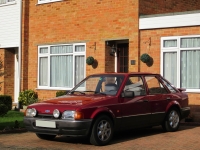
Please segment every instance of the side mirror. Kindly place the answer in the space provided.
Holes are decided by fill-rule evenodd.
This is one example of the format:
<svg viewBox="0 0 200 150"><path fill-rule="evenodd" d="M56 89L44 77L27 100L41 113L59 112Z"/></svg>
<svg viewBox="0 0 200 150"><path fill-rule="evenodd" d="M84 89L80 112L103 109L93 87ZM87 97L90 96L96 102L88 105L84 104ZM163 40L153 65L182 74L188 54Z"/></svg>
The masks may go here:
<svg viewBox="0 0 200 150"><path fill-rule="evenodd" d="M123 91L125 92L121 94L122 97L127 98L131 98L135 97L134 91Z"/></svg>

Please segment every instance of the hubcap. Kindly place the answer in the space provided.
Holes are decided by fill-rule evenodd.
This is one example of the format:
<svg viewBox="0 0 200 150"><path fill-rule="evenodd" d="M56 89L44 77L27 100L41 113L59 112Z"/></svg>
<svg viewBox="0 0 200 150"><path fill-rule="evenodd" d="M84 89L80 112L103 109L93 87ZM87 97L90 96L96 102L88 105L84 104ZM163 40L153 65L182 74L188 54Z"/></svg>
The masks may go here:
<svg viewBox="0 0 200 150"><path fill-rule="evenodd" d="M97 133L98 137L101 141L105 141L108 140L109 136L110 138L111 132L111 127L109 122L105 120L103 120L100 122L99 123L97 127Z"/></svg>
<svg viewBox="0 0 200 150"><path fill-rule="evenodd" d="M172 128L176 128L178 126L179 120L179 116L177 112L173 110L173 111L170 112L169 117L169 123Z"/></svg>

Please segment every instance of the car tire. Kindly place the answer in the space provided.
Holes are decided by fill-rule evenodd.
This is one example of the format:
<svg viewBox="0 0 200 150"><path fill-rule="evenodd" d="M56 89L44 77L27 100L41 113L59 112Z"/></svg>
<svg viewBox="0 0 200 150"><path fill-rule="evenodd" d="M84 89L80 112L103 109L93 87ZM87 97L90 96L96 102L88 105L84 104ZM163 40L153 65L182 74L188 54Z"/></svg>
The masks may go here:
<svg viewBox="0 0 200 150"><path fill-rule="evenodd" d="M112 138L113 134L113 123L109 117L104 115L99 117L98 117L94 123L94 125L93 125L91 134L90 139L90 143L97 146L102 146L108 144Z"/></svg>
<svg viewBox="0 0 200 150"><path fill-rule="evenodd" d="M180 115L179 111L175 108L173 108L169 110L166 116L165 120L162 125L162 126L165 131L172 132L177 131L179 127L180 123Z"/></svg>
<svg viewBox="0 0 200 150"><path fill-rule="evenodd" d="M53 140L56 136L57 135L52 135L44 134L40 134L36 133L37 137L39 137L41 139L49 140Z"/></svg>

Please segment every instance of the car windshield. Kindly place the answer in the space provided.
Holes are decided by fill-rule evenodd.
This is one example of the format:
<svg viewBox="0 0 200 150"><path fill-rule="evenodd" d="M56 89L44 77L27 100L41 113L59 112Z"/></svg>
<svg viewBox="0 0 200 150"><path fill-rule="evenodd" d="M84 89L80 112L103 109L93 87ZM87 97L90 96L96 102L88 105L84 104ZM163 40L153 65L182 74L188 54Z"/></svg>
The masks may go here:
<svg viewBox="0 0 200 150"><path fill-rule="evenodd" d="M70 91L69 94L78 94L76 95L85 94L83 95L88 94L86 95L94 94L111 95L116 95L118 91L120 86L124 79L124 76L122 75L106 74L102 74L104 75L93 75L88 77L81 82Z"/></svg>

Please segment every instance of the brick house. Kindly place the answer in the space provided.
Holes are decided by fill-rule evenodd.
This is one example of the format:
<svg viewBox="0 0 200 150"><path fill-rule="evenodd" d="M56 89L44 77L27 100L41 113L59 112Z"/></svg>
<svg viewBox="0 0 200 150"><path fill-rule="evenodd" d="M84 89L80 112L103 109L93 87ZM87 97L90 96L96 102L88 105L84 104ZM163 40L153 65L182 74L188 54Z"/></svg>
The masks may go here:
<svg viewBox="0 0 200 150"><path fill-rule="evenodd" d="M193 112L197 114L200 96L200 85L198 84L200 79L198 63L200 44L200 21L199 17L200 13L200 2L196 0L120 0L81 0L22 0L22 5L21 9L22 13L21 32L18 57L20 66L18 69L20 73L20 81L18 87L20 87L20 91L27 89L33 89L37 92L40 99L43 100L55 96L57 90L69 90L84 77L90 74L102 72L132 72L139 71L159 73L166 77L168 80L178 87L186 88L190 98L190 105L192 106ZM140 61L140 57L143 53L147 53L153 58L151 64L146 64ZM85 60L89 56L93 56L97 62L94 66L87 65ZM16 94L13 93L15 100L17 103ZM16 82L17 78L11 77Z"/></svg>

